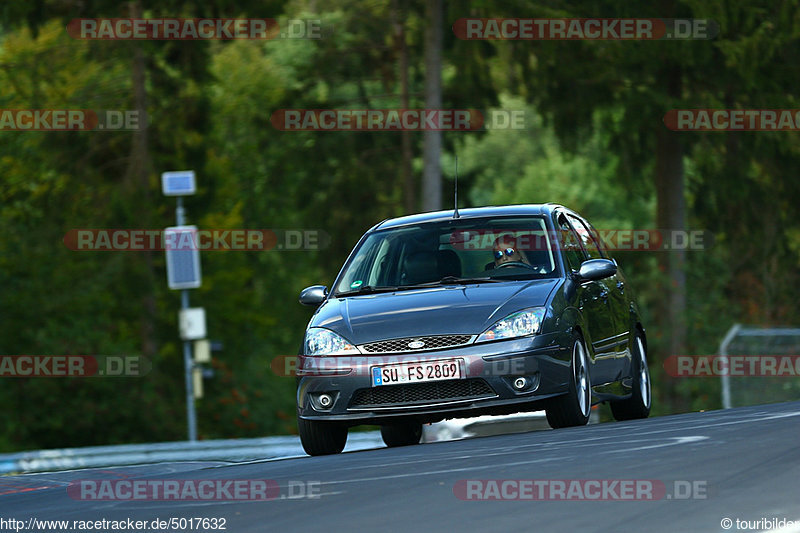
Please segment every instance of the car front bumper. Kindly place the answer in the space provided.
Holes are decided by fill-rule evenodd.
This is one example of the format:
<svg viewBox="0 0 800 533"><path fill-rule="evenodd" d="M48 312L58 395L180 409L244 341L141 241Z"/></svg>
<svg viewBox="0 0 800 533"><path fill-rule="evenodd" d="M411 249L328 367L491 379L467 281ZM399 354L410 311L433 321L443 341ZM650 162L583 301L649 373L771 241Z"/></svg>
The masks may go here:
<svg viewBox="0 0 800 533"><path fill-rule="evenodd" d="M443 419L529 410L528 404L568 392L570 376L569 335L547 334L524 338L469 345L427 352L336 357L298 356L298 375L297 402L298 416L306 420L337 421L353 425L382 422L400 417L413 417L426 423ZM462 379L373 386L371 374L371 367L402 362L421 362L444 359L459 359L465 375ZM517 377L526 377L528 385L519 391L512 384ZM321 395L328 395L332 401L325 407L320 400Z"/></svg>

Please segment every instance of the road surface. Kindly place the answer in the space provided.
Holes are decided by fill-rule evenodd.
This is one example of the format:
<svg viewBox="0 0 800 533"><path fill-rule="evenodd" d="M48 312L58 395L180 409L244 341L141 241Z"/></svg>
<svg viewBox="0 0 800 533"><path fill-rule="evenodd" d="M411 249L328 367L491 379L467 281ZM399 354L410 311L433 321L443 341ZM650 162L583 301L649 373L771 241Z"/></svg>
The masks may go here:
<svg viewBox="0 0 800 533"><path fill-rule="evenodd" d="M145 520L200 517L225 519L225 531L552 531L556 532L627 531L724 531L722 519L740 520L779 519L800 520L800 401L728 410L677 415L644 420L427 444L403 448L362 450L334 456L297 458L232 464L223 462L175 463L0 477L0 518L79 521L94 520ZM215 480L274 480L282 497L267 501L151 501L99 501L80 499L75 489L77 480L122 480L164 481ZM486 480L538 480L538 499L506 501L464 500L469 479L472 498L498 496ZM586 480L605 480L608 499L563 500L554 480L579 487L587 498L595 494ZM621 486L607 485L615 480L638 480L636 486L657 489L620 502ZM515 496L514 488L514 483L503 485L507 497ZM312 492L315 498L297 497L302 492Z"/></svg>

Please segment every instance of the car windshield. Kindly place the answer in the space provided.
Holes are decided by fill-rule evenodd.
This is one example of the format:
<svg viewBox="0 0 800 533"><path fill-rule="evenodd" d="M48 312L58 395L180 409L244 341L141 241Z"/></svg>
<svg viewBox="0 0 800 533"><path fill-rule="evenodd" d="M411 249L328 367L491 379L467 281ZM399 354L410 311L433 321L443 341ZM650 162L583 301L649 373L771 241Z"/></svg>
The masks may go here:
<svg viewBox="0 0 800 533"><path fill-rule="evenodd" d="M500 281L547 278L557 275L552 245L543 217L530 216L512 218L452 219L445 222L414 225L377 231L367 237L347 265L334 289L335 294L359 293L401 289L429 285L467 283L488 283Z"/></svg>

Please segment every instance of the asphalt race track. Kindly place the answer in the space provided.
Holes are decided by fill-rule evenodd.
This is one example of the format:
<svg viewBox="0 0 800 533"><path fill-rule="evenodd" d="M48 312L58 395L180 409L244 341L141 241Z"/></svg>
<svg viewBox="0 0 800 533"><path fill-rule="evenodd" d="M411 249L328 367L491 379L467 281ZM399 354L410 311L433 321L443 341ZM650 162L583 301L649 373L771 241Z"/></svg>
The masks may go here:
<svg viewBox="0 0 800 533"><path fill-rule="evenodd" d="M308 457L245 463L177 463L0 477L0 518L22 520L144 520L201 517L225 518L225 531L545 531L563 532L618 531L725 531L720 522L726 518L743 520L773 519L800 520L800 401L720 411L695 413L628 422L462 440L391 449L383 448L315 458ZM276 480L282 496L269 501L86 501L69 496L66 488L71 481L84 480ZM630 498L624 501L551 499L516 501L465 501L456 496L455 486L465 487L466 480L647 480L664 489L656 499ZM474 485L472 495L491 496L488 484ZM315 498L298 497L301 490L314 492Z"/></svg>

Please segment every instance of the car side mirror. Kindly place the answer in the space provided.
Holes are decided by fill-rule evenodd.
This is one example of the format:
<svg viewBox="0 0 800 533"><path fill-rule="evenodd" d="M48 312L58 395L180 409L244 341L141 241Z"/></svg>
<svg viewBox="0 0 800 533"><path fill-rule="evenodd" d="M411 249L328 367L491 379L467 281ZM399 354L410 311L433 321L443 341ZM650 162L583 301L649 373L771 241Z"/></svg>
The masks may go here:
<svg viewBox="0 0 800 533"><path fill-rule="evenodd" d="M323 285L316 285L305 288L301 292L299 298L299 302L304 305L313 306L317 306L323 302L326 298L328 293L327 287Z"/></svg>
<svg viewBox="0 0 800 533"><path fill-rule="evenodd" d="M617 271L617 266L613 261L606 259L592 259L582 263L578 272L577 273L578 281L597 281L615 275Z"/></svg>

